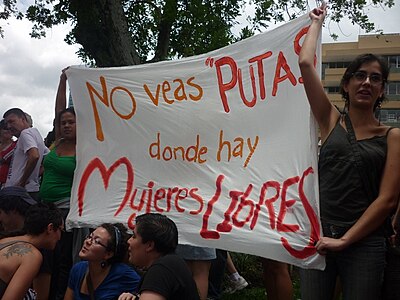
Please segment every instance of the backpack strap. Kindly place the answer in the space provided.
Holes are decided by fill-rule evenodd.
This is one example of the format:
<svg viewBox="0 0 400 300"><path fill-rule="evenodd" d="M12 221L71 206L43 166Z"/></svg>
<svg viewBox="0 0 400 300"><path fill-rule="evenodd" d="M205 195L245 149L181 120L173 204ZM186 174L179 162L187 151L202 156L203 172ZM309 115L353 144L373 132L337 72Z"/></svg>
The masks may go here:
<svg viewBox="0 0 400 300"><path fill-rule="evenodd" d="M364 168L364 163L363 163L361 155L357 146L357 143L353 127L350 119L348 115L349 114L345 114L345 118L344 118L347 131L347 136L352 148L353 155L355 160L355 165L358 171L366 193L369 200L372 203L374 199L368 182L368 178L366 176L367 173Z"/></svg>

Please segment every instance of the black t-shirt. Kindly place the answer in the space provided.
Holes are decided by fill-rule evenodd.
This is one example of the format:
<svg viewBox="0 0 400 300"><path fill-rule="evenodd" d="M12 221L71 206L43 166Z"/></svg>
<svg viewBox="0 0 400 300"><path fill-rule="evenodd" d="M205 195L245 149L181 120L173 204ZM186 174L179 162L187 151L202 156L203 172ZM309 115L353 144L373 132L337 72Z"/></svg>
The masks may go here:
<svg viewBox="0 0 400 300"><path fill-rule="evenodd" d="M167 299L176 300L200 300L196 285L193 279L191 272L183 259L175 254L169 254L161 257L153 263L143 277L139 287L139 294L145 291L151 291L159 294L163 296Z"/></svg>

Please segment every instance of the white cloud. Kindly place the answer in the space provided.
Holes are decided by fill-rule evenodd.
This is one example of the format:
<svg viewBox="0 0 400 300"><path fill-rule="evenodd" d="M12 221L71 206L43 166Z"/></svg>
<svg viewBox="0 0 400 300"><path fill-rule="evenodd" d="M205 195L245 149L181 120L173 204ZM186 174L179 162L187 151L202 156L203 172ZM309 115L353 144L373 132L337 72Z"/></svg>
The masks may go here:
<svg viewBox="0 0 400 300"><path fill-rule="evenodd" d="M80 64L80 61L75 53L79 47L75 46L69 46L64 41L65 36L69 30L68 26L58 26L47 33L47 37L39 40L30 38L29 34L31 27L31 23L25 20L20 21L12 19L2 26L5 32L5 38L1 40L0 53L1 57L0 66L0 116L8 109L14 107L18 107L32 115L35 127L45 136L52 127L52 121L54 117L54 101L58 84L59 76L63 68L69 65Z"/></svg>

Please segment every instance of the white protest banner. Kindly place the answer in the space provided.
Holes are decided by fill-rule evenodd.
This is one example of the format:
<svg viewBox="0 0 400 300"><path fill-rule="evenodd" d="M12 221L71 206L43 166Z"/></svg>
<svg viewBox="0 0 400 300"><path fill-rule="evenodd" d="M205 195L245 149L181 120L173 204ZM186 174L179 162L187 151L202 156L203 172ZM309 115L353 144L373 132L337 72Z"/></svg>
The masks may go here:
<svg viewBox="0 0 400 300"><path fill-rule="evenodd" d="M320 269L324 267L324 259L316 253L314 243L320 236L317 169L317 140L316 129L305 94L298 65L298 54L309 24L309 18L304 16L272 31L252 37L232 45L203 55L178 60L129 67L92 69L81 67L70 67L67 74L77 115L77 167L75 173L70 212L67 222L68 227L96 226L103 222L123 222L132 228L135 216L148 212L157 212L168 215L178 226L180 243L219 248L262 256L300 266Z"/></svg>

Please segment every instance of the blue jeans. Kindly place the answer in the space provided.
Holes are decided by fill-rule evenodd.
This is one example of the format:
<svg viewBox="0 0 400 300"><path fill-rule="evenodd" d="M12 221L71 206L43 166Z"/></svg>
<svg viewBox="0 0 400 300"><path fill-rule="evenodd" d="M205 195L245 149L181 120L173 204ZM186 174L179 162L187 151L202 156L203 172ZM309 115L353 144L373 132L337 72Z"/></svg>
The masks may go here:
<svg viewBox="0 0 400 300"><path fill-rule="evenodd" d="M344 250L339 252L331 252L326 255L326 267L324 271L308 269L300 269L300 280L302 300L330 300L333 298L337 276L340 278L343 292L343 300L374 300L381 299L381 292L385 263L385 241L383 236L379 234L373 234L355 243Z"/></svg>

